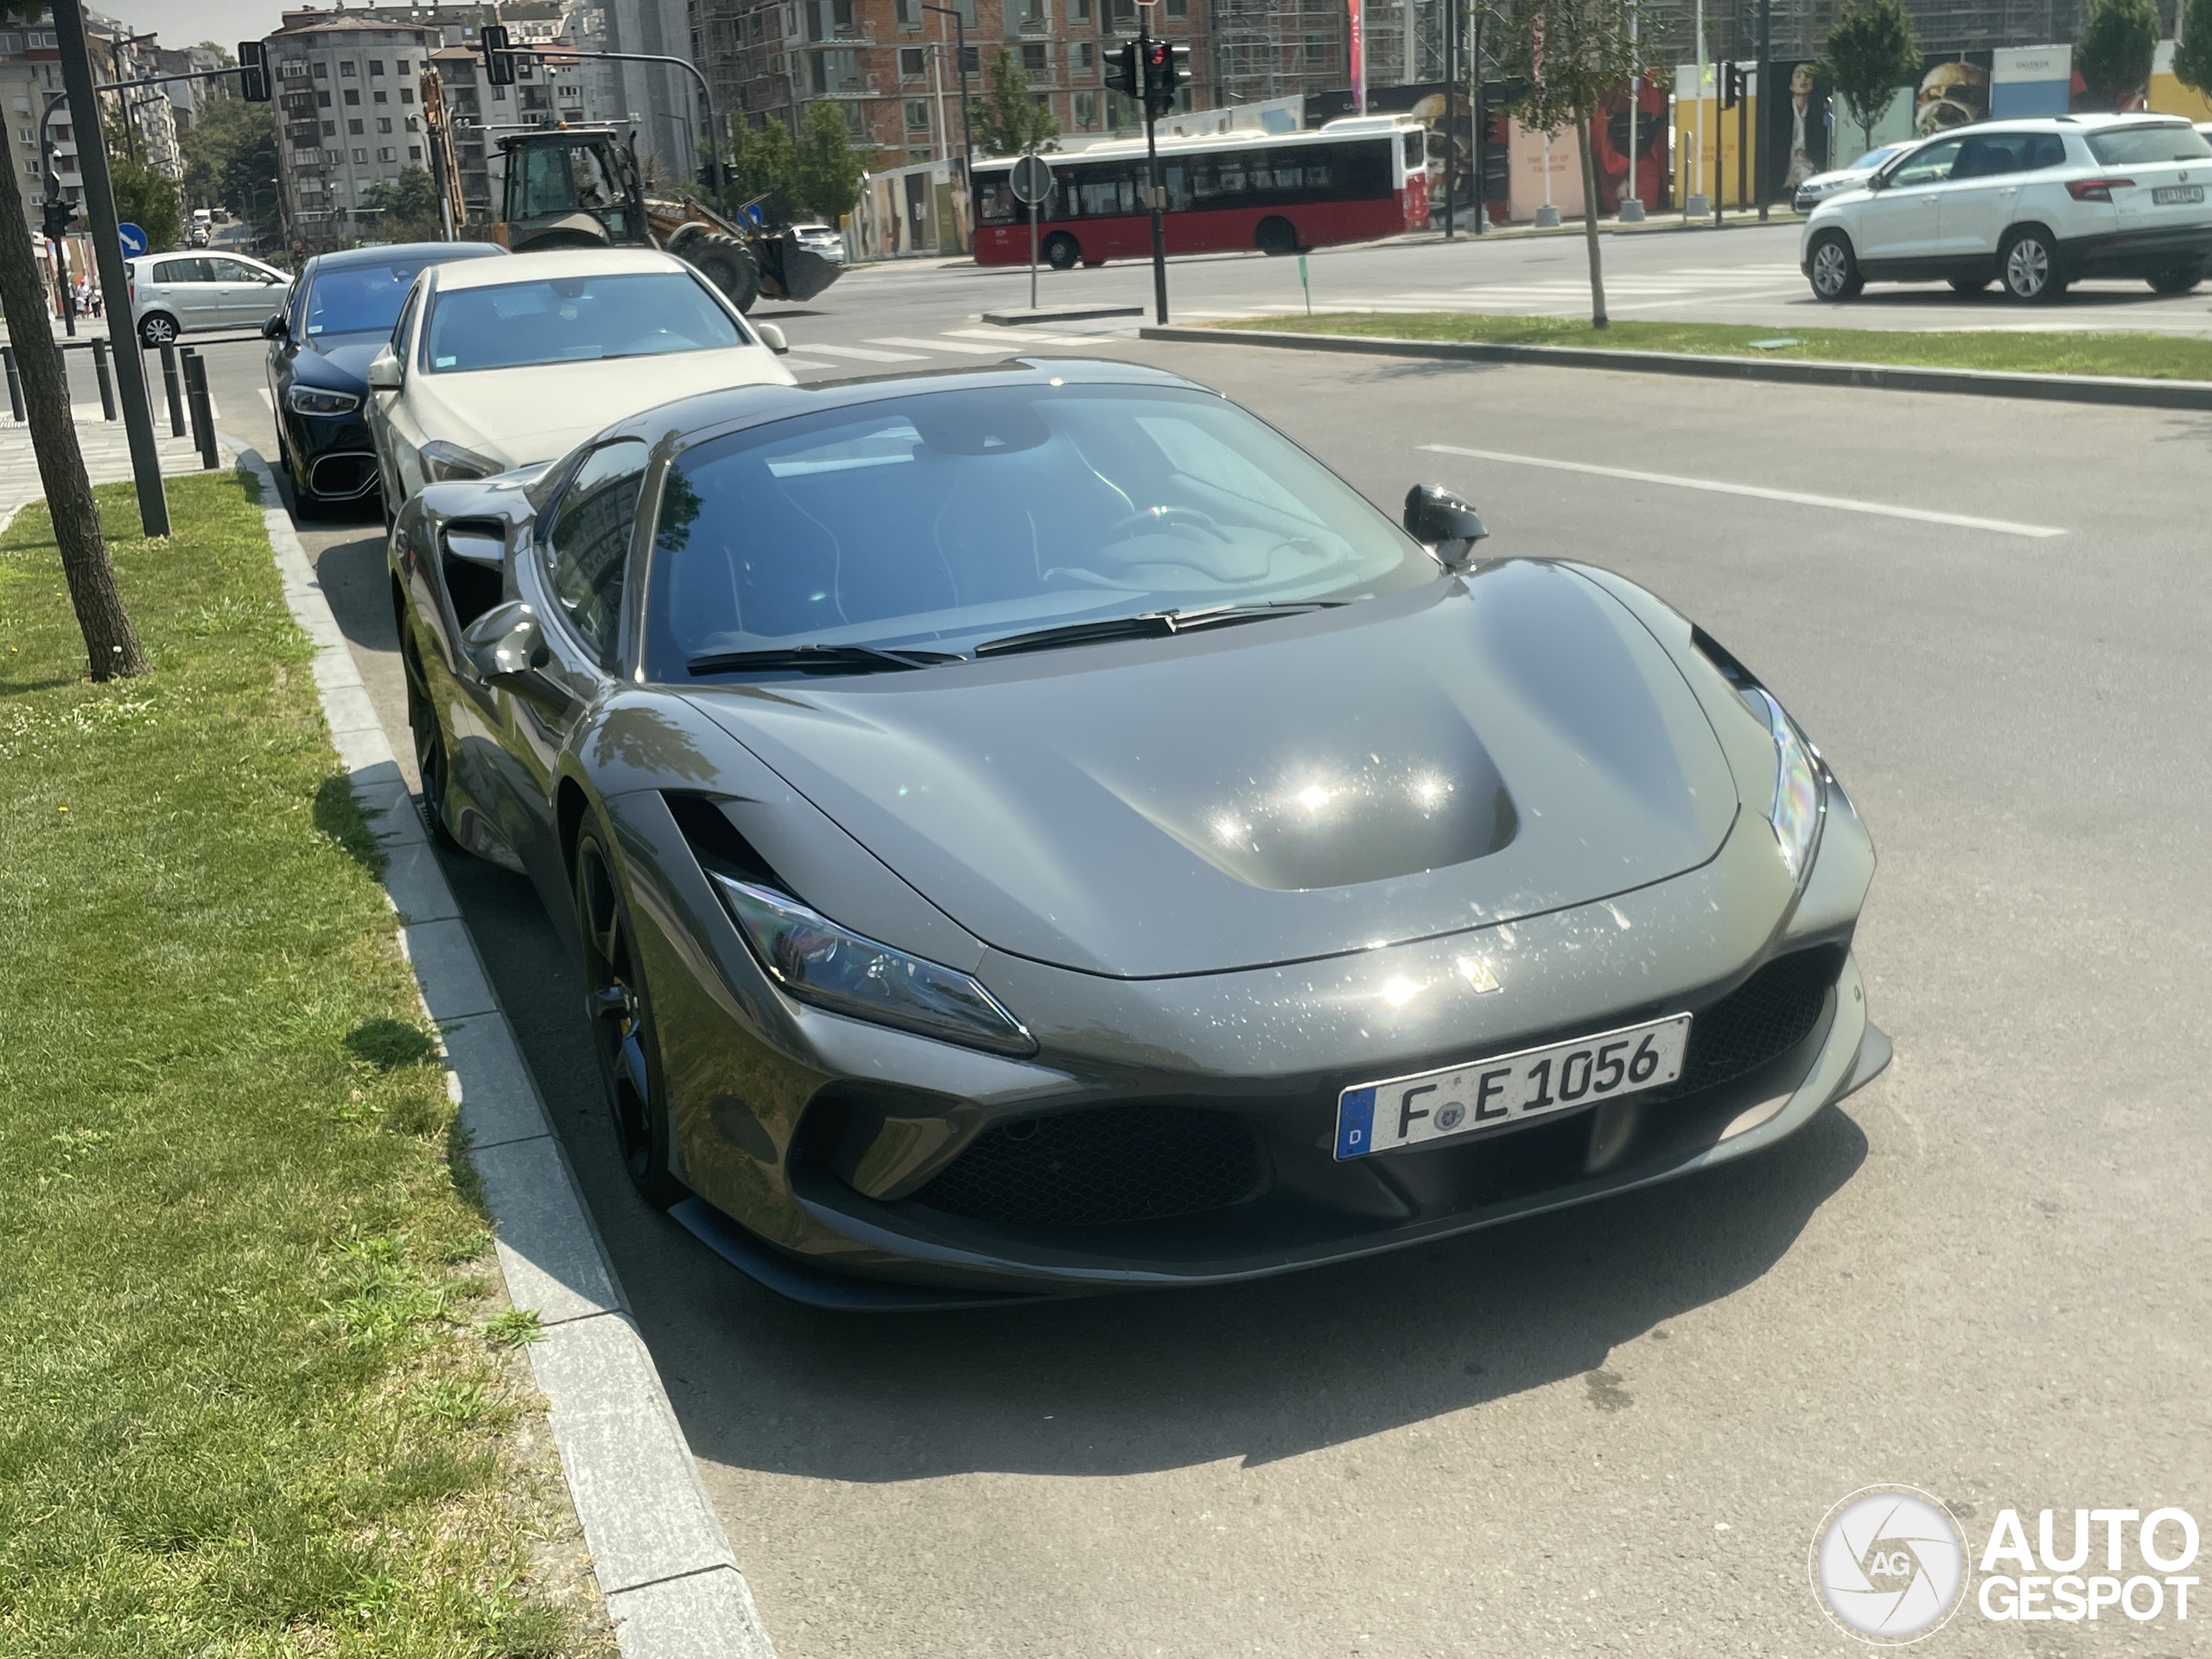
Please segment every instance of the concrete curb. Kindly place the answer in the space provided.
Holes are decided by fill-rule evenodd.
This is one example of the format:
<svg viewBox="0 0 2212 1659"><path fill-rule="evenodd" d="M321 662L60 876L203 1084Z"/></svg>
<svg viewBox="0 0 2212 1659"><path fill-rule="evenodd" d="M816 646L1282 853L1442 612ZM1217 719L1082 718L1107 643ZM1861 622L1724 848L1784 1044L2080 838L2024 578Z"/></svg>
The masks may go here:
<svg viewBox="0 0 2212 1659"><path fill-rule="evenodd" d="M1135 315L1142 316L1145 308L1141 305L1096 304L987 311L981 314L982 321L1010 327L1037 324Z"/></svg>
<svg viewBox="0 0 2212 1659"><path fill-rule="evenodd" d="M1141 339L1185 344L1217 344L1467 362L1507 363L1821 386L1837 386L2195 410L2212 410L2212 383L2113 377L2044 375L1994 371L1953 370L1869 364L1481 342L1433 341L1327 334L1299 334L1262 330L1148 326L1139 330Z"/></svg>
<svg viewBox="0 0 2212 1659"><path fill-rule="evenodd" d="M242 448L238 467L257 478L264 493L265 524L290 612L316 646L314 671L336 750L387 864L386 887L428 1014L443 1036L448 1080L495 1226L495 1250L511 1304L537 1312L544 1336L528 1349L567 1483L625 1659L773 1659L773 1649L620 1286L463 921L352 657L261 455Z"/></svg>

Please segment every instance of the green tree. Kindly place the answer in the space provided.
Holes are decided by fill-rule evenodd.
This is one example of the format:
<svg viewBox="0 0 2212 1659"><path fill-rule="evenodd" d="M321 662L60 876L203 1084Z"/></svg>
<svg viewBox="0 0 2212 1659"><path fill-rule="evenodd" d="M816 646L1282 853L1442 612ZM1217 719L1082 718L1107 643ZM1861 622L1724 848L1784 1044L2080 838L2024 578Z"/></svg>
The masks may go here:
<svg viewBox="0 0 2212 1659"><path fill-rule="evenodd" d="M2173 64L2175 74L2183 84L2209 98L2212 98L2212 0L2187 0L2182 16L2181 38L2177 46Z"/></svg>
<svg viewBox="0 0 2212 1659"><path fill-rule="evenodd" d="M1585 206L1584 220L1593 329L1609 327L1597 225L1598 194L1589 126L1606 98L1621 91L1637 60L1628 0L1516 0L1508 18L1502 68L1509 81L1519 79L1526 89L1509 105L1524 124L1548 135L1571 124L1575 131Z"/></svg>
<svg viewBox="0 0 2212 1659"><path fill-rule="evenodd" d="M264 241L281 241L283 223L276 181L276 135L270 105L232 99L207 99L181 143L187 167L182 188L185 199L194 206L223 206L236 218L251 220Z"/></svg>
<svg viewBox="0 0 2212 1659"><path fill-rule="evenodd" d="M2156 0L2092 0L2074 49L2073 60L2090 95L2105 106L2116 110L2126 107L2147 85L2162 25Z"/></svg>
<svg viewBox="0 0 2212 1659"><path fill-rule="evenodd" d="M995 49L984 71L988 89L975 107L972 118L977 147L986 155L1009 156L1052 149L1060 130L1047 104L1029 93L1025 74L1011 53L1003 45Z"/></svg>
<svg viewBox="0 0 2212 1659"><path fill-rule="evenodd" d="M780 120L771 118L760 126L753 126L741 117L736 118L732 136L729 182L733 207L779 190L793 194L798 156L790 130Z"/></svg>
<svg viewBox="0 0 2212 1659"><path fill-rule="evenodd" d="M375 183L364 194L364 205L380 211L377 225L377 239L391 244L442 240L443 230L436 186L427 170L421 168L408 168L394 181Z"/></svg>
<svg viewBox="0 0 2212 1659"><path fill-rule="evenodd" d="M138 224L147 233L150 249L167 250L178 246L181 239L181 220L175 182L137 156L136 134L125 126L122 115L111 116L105 124L112 195L118 221Z"/></svg>
<svg viewBox="0 0 2212 1659"><path fill-rule="evenodd" d="M1913 35L1911 20L1897 0L1856 0L1847 5L1829 33L1815 75L1833 85L1853 120L1862 128L1862 148L1872 149L1872 130L1888 111L1899 89L1910 85L1919 74L1923 56Z"/></svg>
<svg viewBox="0 0 2212 1659"><path fill-rule="evenodd" d="M795 193L802 203L832 226L837 225L856 201L864 169L861 155L853 146L843 106L835 101L818 101L808 105L802 121L795 168Z"/></svg>

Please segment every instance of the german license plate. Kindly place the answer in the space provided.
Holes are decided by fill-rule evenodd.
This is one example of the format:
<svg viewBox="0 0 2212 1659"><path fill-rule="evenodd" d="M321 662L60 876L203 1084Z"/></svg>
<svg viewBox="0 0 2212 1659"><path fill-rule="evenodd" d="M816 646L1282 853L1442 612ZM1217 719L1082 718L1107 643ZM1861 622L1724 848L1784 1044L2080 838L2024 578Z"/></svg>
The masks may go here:
<svg viewBox="0 0 2212 1659"><path fill-rule="evenodd" d="M1675 1081L1681 1075L1692 1016L1686 1014L1553 1045L1347 1090L1340 1096L1335 1157L1339 1160L1497 1129L1627 1096Z"/></svg>
<svg viewBox="0 0 2212 1659"><path fill-rule="evenodd" d="M2175 205L2202 202L2205 199L2204 187L2201 185L2188 185L2156 188L2153 191L2153 200L2155 205Z"/></svg>

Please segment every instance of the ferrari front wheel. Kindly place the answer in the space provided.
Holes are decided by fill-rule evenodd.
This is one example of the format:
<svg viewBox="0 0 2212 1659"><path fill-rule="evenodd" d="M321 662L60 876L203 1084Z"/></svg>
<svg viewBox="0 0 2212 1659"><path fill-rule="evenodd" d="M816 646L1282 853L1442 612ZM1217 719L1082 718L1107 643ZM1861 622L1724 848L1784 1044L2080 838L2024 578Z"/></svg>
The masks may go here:
<svg viewBox="0 0 2212 1659"><path fill-rule="evenodd" d="M582 942L587 1013L618 1145L626 1173L642 1198L657 1208L666 1209L686 1196L686 1190L672 1173L671 1129L664 1078L632 925L600 830L593 826L580 837L575 860L575 893L578 925Z"/></svg>

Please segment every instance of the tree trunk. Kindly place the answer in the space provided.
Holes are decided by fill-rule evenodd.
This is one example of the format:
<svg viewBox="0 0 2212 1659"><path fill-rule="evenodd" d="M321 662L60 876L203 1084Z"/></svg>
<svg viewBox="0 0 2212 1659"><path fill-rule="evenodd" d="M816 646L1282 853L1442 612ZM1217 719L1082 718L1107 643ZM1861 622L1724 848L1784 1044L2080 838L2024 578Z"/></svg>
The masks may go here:
<svg viewBox="0 0 2212 1659"><path fill-rule="evenodd" d="M3 310L21 378L29 426L71 597L88 652L90 677L95 681L142 674L149 667L119 592L75 432L60 351L53 340L37 264L19 190L0 188L0 310ZM137 350L128 300L110 296L108 316L118 350Z"/></svg>
<svg viewBox="0 0 2212 1659"><path fill-rule="evenodd" d="M1578 112L1575 122L1584 198L1586 237L1594 330L1605 330L1609 326L1605 295L1601 255L1598 228L1598 198L1588 119Z"/></svg>

